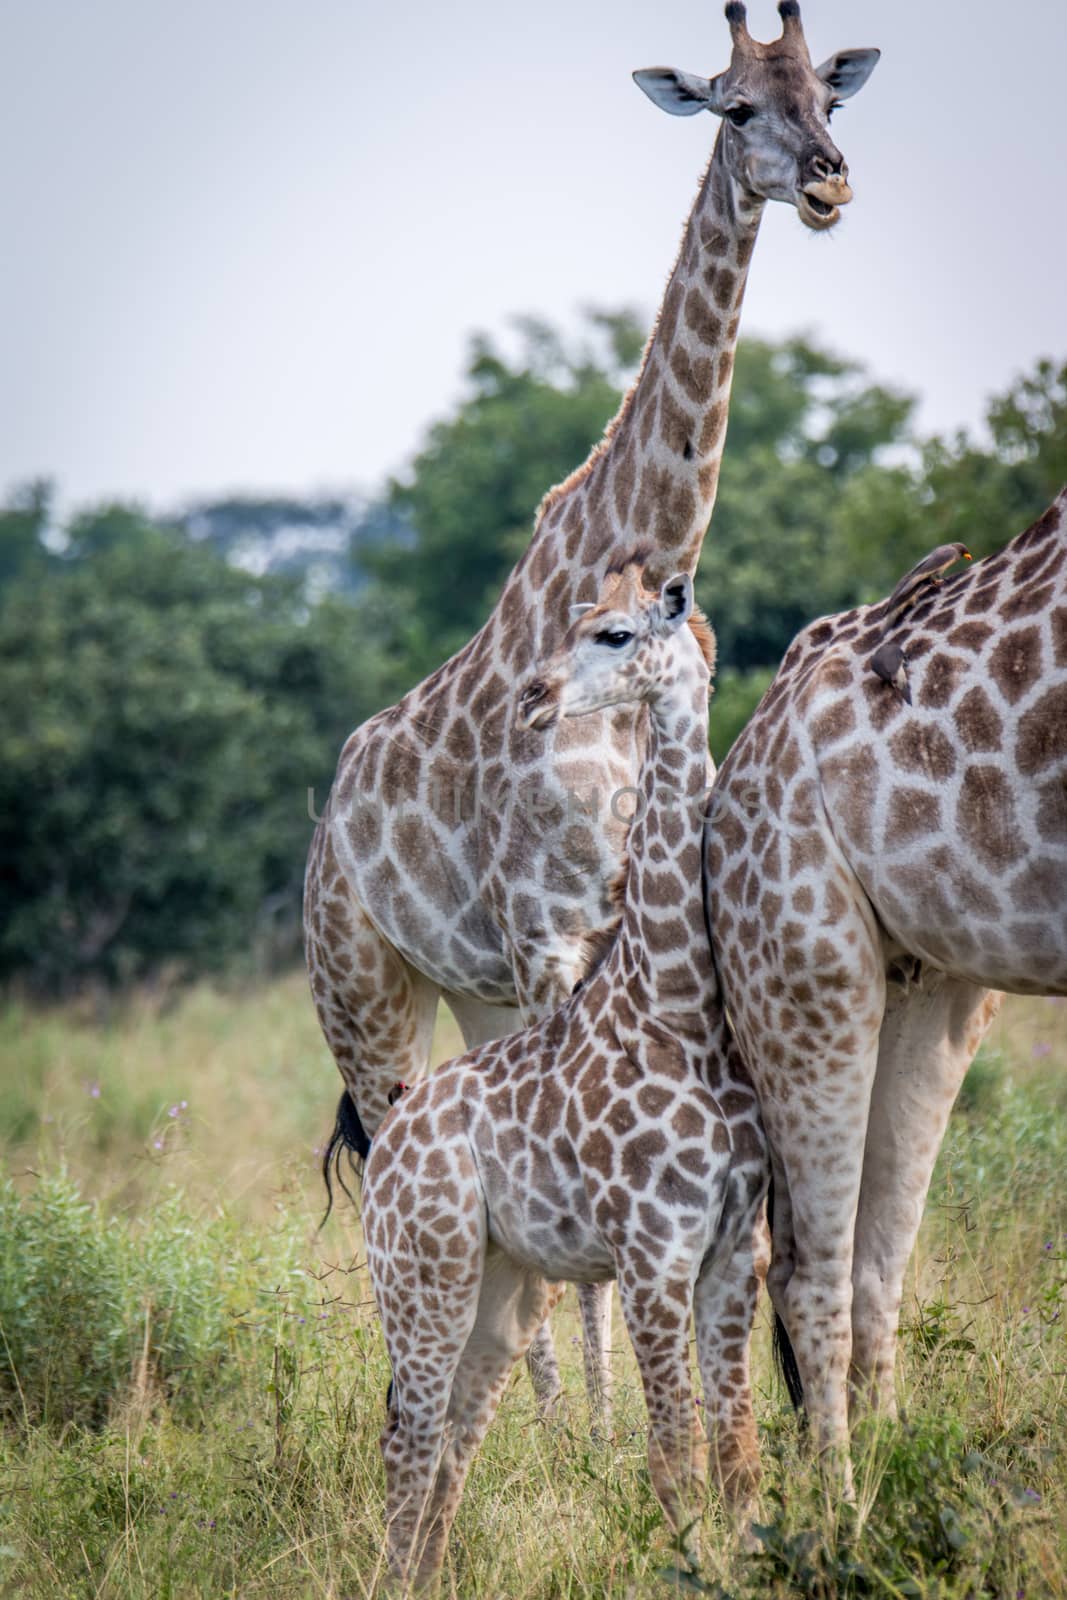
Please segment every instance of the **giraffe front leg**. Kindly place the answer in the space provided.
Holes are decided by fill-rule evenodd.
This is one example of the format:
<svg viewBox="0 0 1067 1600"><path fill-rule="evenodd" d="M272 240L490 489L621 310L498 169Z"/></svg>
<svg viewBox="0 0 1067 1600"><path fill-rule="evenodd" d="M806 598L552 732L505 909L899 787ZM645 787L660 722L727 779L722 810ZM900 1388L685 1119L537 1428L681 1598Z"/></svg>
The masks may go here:
<svg viewBox="0 0 1067 1600"><path fill-rule="evenodd" d="M855 1237L853 1273L851 1404L896 1415L894 1373L899 1315L905 1271L915 1245L933 1169L951 1110L964 1076L1003 999L1001 994L931 973L922 984L903 990L891 985L880 1037L878 1063L871 1103Z"/></svg>
<svg viewBox="0 0 1067 1600"><path fill-rule="evenodd" d="M743 1534L752 1511L761 1473L759 1446L752 1400L749 1365L751 1331L765 1266L763 1221L753 1213L745 1235L723 1264L713 1261L703 1266L695 1287L694 1306L698 1362L702 1381L709 1462L726 1507Z"/></svg>
<svg viewBox="0 0 1067 1600"><path fill-rule="evenodd" d="M543 936L524 940L512 949L512 962L523 1018L529 1024L553 1013L568 999L583 972L583 955L579 949L561 948ZM583 1364L593 1440L597 1441L611 1438L613 1383L611 1367L611 1284L577 1284L583 1339ZM557 1411L562 1390L560 1370L550 1327L547 1321L538 1329L525 1357L540 1417L550 1420Z"/></svg>
<svg viewBox="0 0 1067 1600"><path fill-rule="evenodd" d="M673 1275L649 1281L639 1269L621 1261L618 1280L621 1307L641 1375L648 1416L648 1465L653 1488L687 1559L698 1566L700 1558L699 1526L706 1492L706 1442L694 1403L689 1355L689 1326L692 1307L692 1282L687 1263ZM642 1257L642 1269L647 1272L647 1258Z"/></svg>
<svg viewBox="0 0 1067 1600"><path fill-rule="evenodd" d="M612 1284L608 1283L579 1285L577 1290L583 1330L583 1351L586 1386L591 1410L593 1435L596 1440L607 1441L612 1437L613 1376L611 1362Z"/></svg>
<svg viewBox="0 0 1067 1600"><path fill-rule="evenodd" d="M556 1416L562 1393L562 1381L550 1324L546 1318L536 1330L525 1354L527 1368L534 1392L537 1414L542 1421L551 1421Z"/></svg>

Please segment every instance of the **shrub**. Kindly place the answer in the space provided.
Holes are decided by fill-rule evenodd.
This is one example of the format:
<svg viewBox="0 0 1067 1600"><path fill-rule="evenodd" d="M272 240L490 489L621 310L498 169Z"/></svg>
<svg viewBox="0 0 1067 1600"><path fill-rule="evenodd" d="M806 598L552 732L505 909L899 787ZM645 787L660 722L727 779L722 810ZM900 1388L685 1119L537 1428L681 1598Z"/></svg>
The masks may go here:
<svg viewBox="0 0 1067 1600"><path fill-rule="evenodd" d="M148 1224L118 1216L106 1220L98 1206L86 1202L68 1177L44 1176L26 1196L9 1180L0 1187L0 1404L30 1423L100 1425L132 1386L153 1385L186 1410L216 1392L225 1378L238 1327L244 1341L274 1338L277 1315L238 1324L234 1313L255 1302L247 1257L247 1237L223 1217L206 1224L185 1209L178 1193L166 1198ZM272 1241L271 1284L292 1272L292 1238Z"/></svg>

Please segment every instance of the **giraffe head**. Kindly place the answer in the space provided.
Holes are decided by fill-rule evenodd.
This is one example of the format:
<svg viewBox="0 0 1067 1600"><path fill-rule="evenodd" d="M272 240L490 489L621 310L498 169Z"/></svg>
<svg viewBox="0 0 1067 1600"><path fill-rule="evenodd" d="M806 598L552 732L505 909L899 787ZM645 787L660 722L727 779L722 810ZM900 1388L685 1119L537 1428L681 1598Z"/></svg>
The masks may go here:
<svg viewBox="0 0 1067 1600"><path fill-rule="evenodd" d="M861 89L880 58L878 49L840 50L816 68L811 63L796 0L782 0L778 7L784 28L780 38L766 45L753 39L747 29L745 6L733 0L725 7L733 41L732 63L725 71L710 79L669 68L650 68L633 73L636 82L655 104L673 115L692 115L705 110L722 118L723 159L730 174L743 191L761 198L791 202L808 228L821 231L832 227L840 217L840 208L852 198L847 165L830 135L829 120L838 105Z"/></svg>
<svg viewBox="0 0 1067 1600"><path fill-rule="evenodd" d="M598 602L574 608L580 612L560 646L519 693L519 717L525 728L548 729L562 717L576 716L626 703L654 702L699 680L706 688L714 662L715 640L707 621L694 605L692 578L684 572L671 577L658 592L646 588L643 581L644 562L639 554L607 575Z"/></svg>

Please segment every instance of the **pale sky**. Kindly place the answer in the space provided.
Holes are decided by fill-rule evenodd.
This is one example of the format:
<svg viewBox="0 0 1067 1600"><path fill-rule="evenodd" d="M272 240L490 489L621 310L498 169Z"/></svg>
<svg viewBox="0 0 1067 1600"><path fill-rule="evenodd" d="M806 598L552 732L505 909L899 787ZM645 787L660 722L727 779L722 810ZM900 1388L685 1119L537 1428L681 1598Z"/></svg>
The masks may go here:
<svg viewBox="0 0 1067 1600"><path fill-rule="evenodd" d="M0 258L0 493L36 474L56 478L65 506L108 495L141 498L159 510L193 495L374 486L409 458L427 424L457 400L469 331L500 331L517 311L572 325L582 304L656 306L717 125L710 115L678 120L659 113L629 81L632 68L664 63L711 75L729 61L722 5L703 0L450 0L302 0L0 0L0 182L5 238ZM857 197L832 236L812 236L785 205L769 206L752 267L743 330L774 335L805 328L922 396L921 427L947 429L979 419L985 398L1043 354L1067 358L1067 123L1063 84L1067 7L1061 0L802 0L806 32L815 61L844 46L881 45L884 57L868 85L834 120ZM749 27L765 39L779 30L772 0L750 0Z"/></svg>

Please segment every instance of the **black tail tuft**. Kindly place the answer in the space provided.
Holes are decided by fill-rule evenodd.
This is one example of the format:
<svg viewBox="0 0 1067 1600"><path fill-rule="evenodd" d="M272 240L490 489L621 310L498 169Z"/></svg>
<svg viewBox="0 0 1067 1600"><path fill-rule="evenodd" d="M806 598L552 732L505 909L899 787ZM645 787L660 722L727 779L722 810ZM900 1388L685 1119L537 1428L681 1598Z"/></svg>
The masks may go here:
<svg viewBox="0 0 1067 1600"><path fill-rule="evenodd" d="M791 1404L801 1418L805 1417L803 1384L793 1348L784 1322L776 1311L774 1324L773 1341L774 1361L785 1384Z"/></svg>
<svg viewBox="0 0 1067 1600"><path fill-rule="evenodd" d="M324 1224L331 1213L333 1204L333 1180L334 1174L349 1198L354 1199L346 1181L341 1159L347 1154L350 1164L364 1163L370 1151L371 1141L363 1126L354 1102L346 1089L340 1097L334 1128L324 1152L322 1170L328 1198L328 1203L323 1219Z"/></svg>
<svg viewBox="0 0 1067 1600"><path fill-rule="evenodd" d="M785 1385L791 1404L802 1420L806 1420L803 1384L795 1353L784 1322L779 1313L775 1310L773 1338L773 1352L775 1364ZM774 1183L772 1178L767 1193L767 1220L773 1243L774 1221Z"/></svg>

